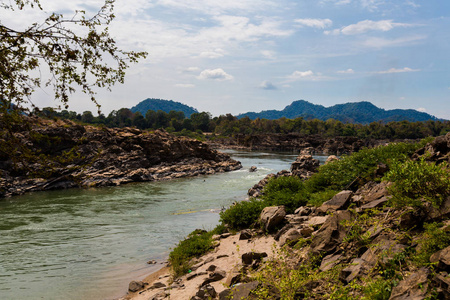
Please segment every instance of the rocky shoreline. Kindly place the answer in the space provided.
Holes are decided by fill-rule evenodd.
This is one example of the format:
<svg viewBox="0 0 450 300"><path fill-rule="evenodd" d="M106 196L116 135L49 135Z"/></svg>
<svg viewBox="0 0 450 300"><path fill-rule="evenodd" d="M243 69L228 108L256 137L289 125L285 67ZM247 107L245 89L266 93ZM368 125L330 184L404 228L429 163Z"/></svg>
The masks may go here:
<svg viewBox="0 0 450 300"><path fill-rule="evenodd" d="M226 172L242 168L240 162L231 159L229 155L213 150L206 144L196 140L172 135L162 130L147 132L132 128L109 128L78 125L70 121L56 121L28 118L26 126L17 126L11 136L1 142L10 142L12 150L16 155L0 151L0 197L8 197L29 192L80 187L84 188L91 187L114 186L133 182L156 181Z"/></svg>
<svg viewBox="0 0 450 300"><path fill-rule="evenodd" d="M280 290L271 281L267 282L259 274L268 266L269 274L279 272L283 274L287 269L298 270L306 267L306 277L297 279L301 283L295 291L295 299L327 299L334 284L339 284L347 297L359 298L363 290L380 288L386 299L394 300L409 299L450 299L450 245L435 252L422 265L406 264L406 257L423 253L430 244L430 239L437 239L450 233L450 196L438 207L426 202L417 207L398 207L386 206L391 196L389 192L389 182L370 181L356 190L344 190L318 207L301 205L293 214L287 214L283 206L265 207L259 218L260 229L246 229L233 233L226 233L214 236L214 249L191 262L191 272L178 278L173 278L170 269L166 267L143 280L130 283L129 294L121 299L146 300L179 299L195 300L208 299L263 299L252 293L259 287L266 287L264 299L282 299ZM445 136L439 137L413 155L413 159L419 160L424 158L433 163L450 162L450 133ZM306 154L301 154L290 171L283 172L284 176L290 176L294 173L308 174L316 168L314 160ZM390 279L397 282L390 287L381 285L397 271L403 276ZM381 175L387 171L381 166L377 171ZM308 272L314 272L314 276L308 278ZM433 229L425 224L435 224ZM359 286L353 292L351 286ZM282 246L286 251L280 253Z"/></svg>
<svg viewBox="0 0 450 300"><path fill-rule="evenodd" d="M252 134L248 135L238 134L234 137L220 138L213 139L208 143L215 148L243 149L252 150L281 151L307 151L313 154L336 155L349 154L360 150L365 147L370 148L381 145L385 145L392 142L402 142L411 140L387 140L365 139L344 136L340 137L329 137L318 135L303 135L295 133L279 134L264 134Z"/></svg>

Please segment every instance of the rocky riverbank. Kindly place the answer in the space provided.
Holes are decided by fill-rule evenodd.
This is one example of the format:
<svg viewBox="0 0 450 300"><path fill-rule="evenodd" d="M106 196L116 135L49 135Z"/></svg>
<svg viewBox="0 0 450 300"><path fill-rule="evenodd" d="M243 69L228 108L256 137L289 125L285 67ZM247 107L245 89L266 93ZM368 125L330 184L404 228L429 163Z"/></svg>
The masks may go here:
<svg viewBox="0 0 450 300"><path fill-rule="evenodd" d="M293 214L288 214L284 206L265 207L258 218L258 227L214 236L213 250L198 258L191 261L191 272L178 278L173 278L169 268L162 269L158 274L148 277L143 282L131 282L129 295L123 299L187 299L191 300L208 299L359 299L450 299L450 196L446 196L440 205L421 198L414 206L390 206L391 193L389 187L393 183L385 181L371 180L356 189L343 190L319 206L306 205L298 207ZM412 158L418 161L425 159L431 164L443 164L448 176L448 168L445 164L450 162L450 133L445 136L439 137L425 147L416 151ZM307 174L314 171L315 162L303 154L294 164L289 176L293 173ZM376 176L381 176L388 171L383 165L378 167ZM303 172L299 170L301 166L307 169Z"/></svg>
<svg viewBox="0 0 450 300"><path fill-rule="evenodd" d="M229 155L213 150L206 144L193 139L174 136L162 130L147 132L132 128L107 128L79 125L69 121L54 121L29 118L25 118L26 122L20 126L15 126L11 132L3 131L0 140L2 147L0 154L0 198L36 191L82 187L114 186L132 182L153 181L226 172L242 168L240 162L231 159Z"/></svg>
<svg viewBox="0 0 450 300"><path fill-rule="evenodd" d="M365 147L369 148L380 145L384 145L390 142L399 142L399 140L388 140L362 139L355 137L329 137L317 135L303 135L295 133L289 133L285 134L255 134L245 135L239 134L233 137L221 138L217 138L209 142L213 147L218 148L245 149L254 150L285 151L295 151L299 152L305 150L312 153L330 155L332 154L339 155L352 153L360 150Z"/></svg>

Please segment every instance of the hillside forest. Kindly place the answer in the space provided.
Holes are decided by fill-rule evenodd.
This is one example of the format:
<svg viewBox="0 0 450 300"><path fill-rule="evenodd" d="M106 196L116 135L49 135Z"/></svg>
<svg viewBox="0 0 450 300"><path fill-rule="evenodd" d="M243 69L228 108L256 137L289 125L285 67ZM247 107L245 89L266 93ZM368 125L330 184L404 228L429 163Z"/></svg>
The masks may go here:
<svg viewBox="0 0 450 300"><path fill-rule="evenodd" d="M361 124L346 123L332 119L324 121L316 119L306 119L302 117L293 119L283 118L272 120L258 118L253 120L248 117L239 118L230 114L213 117L207 112L194 113L187 119L183 112L175 111L165 112L161 110L156 111L148 110L144 116L139 112L133 113L128 107L113 111L106 116L102 113L95 117L90 111L86 111L81 114L67 110L57 111L51 108L34 109L32 114L38 116L51 119L61 118L96 126L115 127L134 127L144 130L164 129L169 132L178 135L202 138L204 133L211 133L213 137L222 136L228 137L243 134L247 135L251 134L268 133L278 134L295 133L303 135L320 135L328 137L341 136L352 136L360 138L387 139L419 139L431 136L435 137L450 132L450 121L432 120L421 122L398 121L386 122L374 122L365 125Z"/></svg>

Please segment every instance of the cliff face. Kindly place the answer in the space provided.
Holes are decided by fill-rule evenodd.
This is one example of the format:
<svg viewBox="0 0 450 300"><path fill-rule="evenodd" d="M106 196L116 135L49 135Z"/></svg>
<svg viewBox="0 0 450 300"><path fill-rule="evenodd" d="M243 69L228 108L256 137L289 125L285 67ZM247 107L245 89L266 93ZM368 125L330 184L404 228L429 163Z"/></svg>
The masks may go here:
<svg viewBox="0 0 450 300"><path fill-rule="evenodd" d="M11 133L3 132L1 143L7 143L0 155L0 196L16 195L31 191L80 187L113 186L131 182L165 180L175 178L235 170L241 168L241 164L227 155L211 149L205 144L196 140L176 137L159 130L149 133L132 128L112 129L78 125L71 122L33 120L30 126L18 126Z"/></svg>

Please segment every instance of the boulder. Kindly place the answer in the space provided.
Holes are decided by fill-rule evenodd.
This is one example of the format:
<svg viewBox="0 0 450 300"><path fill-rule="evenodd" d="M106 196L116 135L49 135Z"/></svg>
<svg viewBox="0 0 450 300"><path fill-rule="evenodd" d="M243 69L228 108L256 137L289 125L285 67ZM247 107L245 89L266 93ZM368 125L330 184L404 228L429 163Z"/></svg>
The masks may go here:
<svg viewBox="0 0 450 300"><path fill-rule="evenodd" d="M252 291L256 289L259 285L259 282L255 281L251 282L237 285L231 289L227 289L223 291L219 294L219 300L243 300L248 299Z"/></svg>
<svg viewBox="0 0 450 300"><path fill-rule="evenodd" d="M239 235L239 240L248 240L252 237L252 233L251 230L247 229L243 230L242 230Z"/></svg>
<svg viewBox="0 0 450 300"><path fill-rule="evenodd" d="M261 259L268 256L266 252L249 252L242 254L241 258L244 265L250 265L255 261L261 261Z"/></svg>
<svg viewBox="0 0 450 300"><path fill-rule="evenodd" d="M324 272L329 270L335 266L340 262L343 257L343 255L339 254L332 254L325 256L322 260L320 267L320 271Z"/></svg>
<svg viewBox="0 0 450 300"><path fill-rule="evenodd" d="M389 300L421 300L425 299L428 291L428 276L430 271L425 268L421 268L416 272L410 275L405 279L404 279L395 287L393 289Z"/></svg>
<svg viewBox="0 0 450 300"><path fill-rule="evenodd" d="M203 286L204 286L212 282L218 281L226 277L226 271L222 270L217 270L209 274L209 278L208 278L200 285Z"/></svg>
<svg viewBox="0 0 450 300"><path fill-rule="evenodd" d="M318 168L320 164L319 160L313 158L311 155L307 154L300 154L297 158L295 162L291 164L291 172L293 176L297 176L301 178L302 179L306 179L310 177L313 173L317 172Z"/></svg>
<svg viewBox="0 0 450 300"><path fill-rule="evenodd" d="M354 258L348 267L342 270L339 276L340 280L345 281L343 282L349 283L355 279L358 276L365 270L365 262L363 259L359 258Z"/></svg>
<svg viewBox="0 0 450 300"><path fill-rule="evenodd" d="M344 209L347 207L354 192L347 190L344 191L342 191L337 194L331 199L325 202L320 206L318 210L324 213Z"/></svg>
<svg viewBox="0 0 450 300"><path fill-rule="evenodd" d="M251 168L250 166L249 172L256 172L257 171L257 167L256 166L252 166Z"/></svg>
<svg viewBox="0 0 450 300"><path fill-rule="evenodd" d="M194 299L204 300L216 298L217 294L217 293L215 289L209 284L206 285L202 286L196 294L195 297L198 297Z"/></svg>
<svg viewBox="0 0 450 300"><path fill-rule="evenodd" d="M284 234L280 237L279 241L281 246L285 245L287 243L291 244L292 243L297 241L301 238L303 237L301 232L300 230L295 228L291 228Z"/></svg>
<svg viewBox="0 0 450 300"><path fill-rule="evenodd" d="M271 207L265 207L261 213L259 220L261 224L267 232L269 232L273 230L279 225L282 223L286 215L286 211L284 206L273 206Z"/></svg>
<svg viewBox="0 0 450 300"><path fill-rule="evenodd" d="M336 249L337 245L341 243L343 239L346 235L346 229L341 223L345 220L350 220L352 216L349 211L337 211L334 215L330 216L322 226L318 232L313 236L312 241L310 247L312 252L317 254L323 252L329 253Z"/></svg>
<svg viewBox="0 0 450 300"><path fill-rule="evenodd" d="M334 155L330 155L330 157L329 155L325 162L325 164L327 164L331 162L339 160L339 159L338 157Z"/></svg>
<svg viewBox="0 0 450 300"><path fill-rule="evenodd" d="M131 292L136 292L144 288L145 287L145 283L141 281L131 281L129 284L128 290Z"/></svg>
<svg viewBox="0 0 450 300"><path fill-rule="evenodd" d="M430 262L435 263L437 269L442 270L448 272L450 272L450 246L447 247L433 254L430 258Z"/></svg>

